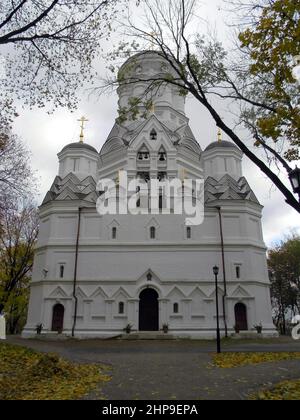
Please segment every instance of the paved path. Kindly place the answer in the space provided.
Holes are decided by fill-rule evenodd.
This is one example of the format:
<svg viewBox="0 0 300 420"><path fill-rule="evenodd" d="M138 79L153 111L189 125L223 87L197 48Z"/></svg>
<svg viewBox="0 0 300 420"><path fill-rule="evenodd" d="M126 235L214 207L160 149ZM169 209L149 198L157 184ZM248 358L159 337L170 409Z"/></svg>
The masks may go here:
<svg viewBox="0 0 300 420"><path fill-rule="evenodd" d="M248 395L262 388L287 379L300 379L300 360L264 364L232 369L219 369L211 366L211 353L215 351L215 343L194 341L103 341L99 340L83 341L64 341L60 342L29 340L23 340L17 337L9 337L8 342L29 347L41 351L56 352L69 359L81 362L100 362L108 365L112 379L102 390L104 398L110 400L177 400L202 400L215 400L219 399L234 400L246 399ZM261 342L231 341L223 345L223 351L300 351L300 342L296 342L289 339L280 339Z"/></svg>

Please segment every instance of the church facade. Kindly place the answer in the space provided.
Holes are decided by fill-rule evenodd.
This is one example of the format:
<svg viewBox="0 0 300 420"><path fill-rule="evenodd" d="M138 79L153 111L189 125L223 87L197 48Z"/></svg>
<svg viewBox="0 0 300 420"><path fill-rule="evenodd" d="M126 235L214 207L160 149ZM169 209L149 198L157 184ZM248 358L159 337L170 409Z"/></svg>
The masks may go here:
<svg viewBox="0 0 300 420"><path fill-rule="evenodd" d="M69 144L58 154L59 164L58 173L40 208L40 230L35 256L27 324L23 332L24 337L35 336L37 324L43 324L43 334L59 333L80 338L108 338L123 334L125 328L130 325L132 331L161 331L165 326L173 337L214 338L216 327L216 293L213 266L219 266L219 282L218 297L222 332L235 330L255 332L255 325L262 324L264 334L274 335L265 245L263 239L261 219L263 210L242 172L242 153L232 142L216 141L203 150L191 131L185 111L185 99L174 86L168 85L155 96L153 109L136 120L117 121L100 152L83 142ZM139 178L146 183L153 179L204 179L204 221L199 225L185 225L185 215L163 212L165 197L161 196L159 214L114 214L100 215L95 208L99 195L96 186L100 179L118 179L120 171L126 171L129 179ZM153 75L170 70L156 52L146 52L129 60L131 71L139 75ZM146 88L141 82L130 85L120 86L118 91L120 108L126 106L130 98L138 96ZM139 207L147 207L147 203L141 197Z"/></svg>

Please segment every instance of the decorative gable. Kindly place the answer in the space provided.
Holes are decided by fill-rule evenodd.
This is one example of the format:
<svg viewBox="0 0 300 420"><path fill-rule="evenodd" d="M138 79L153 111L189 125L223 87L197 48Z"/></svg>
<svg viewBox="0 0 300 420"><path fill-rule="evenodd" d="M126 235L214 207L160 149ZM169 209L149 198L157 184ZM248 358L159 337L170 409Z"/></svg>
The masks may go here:
<svg viewBox="0 0 300 420"><path fill-rule="evenodd" d="M60 287L60 286L56 288L50 295L51 298L67 298L68 296L67 294L62 287Z"/></svg>
<svg viewBox="0 0 300 420"><path fill-rule="evenodd" d="M247 200L256 204L260 204L255 195L252 191L249 185L244 177L240 178L238 182L228 174L217 180L211 177L208 177L205 182L205 202L208 203L218 200L233 200L231 201L240 200Z"/></svg>
<svg viewBox="0 0 300 420"><path fill-rule="evenodd" d="M74 173L70 173L64 178L56 177L52 185L50 191L46 195L43 204L53 201L76 200L84 200L92 203L96 202L98 198L98 194L96 192L96 183L93 177L89 176L82 181L78 179Z"/></svg>
<svg viewBox="0 0 300 420"><path fill-rule="evenodd" d="M166 297L175 299L176 298L181 299L186 298L186 296L181 289L177 286L175 286L167 295Z"/></svg>
<svg viewBox="0 0 300 420"><path fill-rule="evenodd" d="M246 297L250 297L250 294L240 285L238 285L235 290L231 293L231 297L236 297L241 298Z"/></svg>
<svg viewBox="0 0 300 420"><path fill-rule="evenodd" d="M175 134L170 130L161 122L157 118L154 114L148 120L138 127L132 135L130 143L130 148L138 151L144 142L151 150L158 150L163 144L167 151L170 150L175 150L172 138ZM154 132L156 134L154 137ZM151 133L153 134L151 137Z"/></svg>

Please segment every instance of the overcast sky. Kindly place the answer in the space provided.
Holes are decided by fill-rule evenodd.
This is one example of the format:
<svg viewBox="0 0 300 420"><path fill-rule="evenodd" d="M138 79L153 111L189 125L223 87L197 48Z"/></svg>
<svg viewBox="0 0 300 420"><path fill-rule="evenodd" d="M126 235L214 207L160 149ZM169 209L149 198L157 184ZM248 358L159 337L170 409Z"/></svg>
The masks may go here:
<svg viewBox="0 0 300 420"><path fill-rule="evenodd" d="M49 189L58 170L57 153L68 143L78 141L80 132L77 120L84 114L89 120L85 134L86 141L99 150L105 141L114 123L117 113L117 98L116 94L100 97L88 97L87 93L83 92L78 111L71 113L66 110L58 110L50 116L46 110L22 110L14 125L14 130L26 143L32 154L32 166L37 172L40 182L40 190L39 203ZM274 189L266 178L248 159L244 158L243 168L244 174L263 206L264 204L263 221L264 234L267 245L271 245L293 230L300 233L300 216L285 203L281 194ZM191 127L199 143L203 149L211 142L216 140L217 132L215 125L208 113L197 103L193 99L187 98L186 113L190 120ZM201 16L207 20L211 29L216 31L220 40L226 43L230 37L230 31L226 25L228 18L221 6L222 0L204 0L201 9ZM105 63L101 62L98 66L100 73L105 71ZM217 105L222 111L222 104Z"/></svg>

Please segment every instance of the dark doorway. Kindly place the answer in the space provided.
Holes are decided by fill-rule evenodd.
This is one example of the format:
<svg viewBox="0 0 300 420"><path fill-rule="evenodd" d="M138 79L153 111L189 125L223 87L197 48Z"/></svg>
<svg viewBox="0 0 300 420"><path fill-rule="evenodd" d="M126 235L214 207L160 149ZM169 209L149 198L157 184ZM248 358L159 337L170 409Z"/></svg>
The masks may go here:
<svg viewBox="0 0 300 420"><path fill-rule="evenodd" d="M64 315L64 306L61 304L56 304L53 308L52 327L52 331L62 332L63 331Z"/></svg>
<svg viewBox="0 0 300 420"><path fill-rule="evenodd" d="M236 327L241 331L247 331L248 329L247 314L247 310L246 306L242 303L239 303L235 305L235 317Z"/></svg>
<svg viewBox="0 0 300 420"><path fill-rule="evenodd" d="M139 310L139 331L159 331L159 315L158 294L154 289L149 288L142 291L140 295Z"/></svg>

